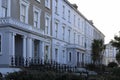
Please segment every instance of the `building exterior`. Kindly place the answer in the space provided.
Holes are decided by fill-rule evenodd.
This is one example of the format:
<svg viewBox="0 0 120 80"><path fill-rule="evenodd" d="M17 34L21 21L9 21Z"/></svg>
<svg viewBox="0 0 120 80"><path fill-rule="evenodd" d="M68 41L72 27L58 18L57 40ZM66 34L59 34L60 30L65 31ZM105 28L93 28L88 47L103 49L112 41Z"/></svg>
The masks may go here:
<svg viewBox="0 0 120 80"><path fill-rule="evenodd" d="M25 62L25 59L32 59L36 58L45 59L51 58L51 21L52 21L51 18L52 13L51 0L0 0L0 40L1 45L0 50L1 50L0 55L0 67L5 67L13 65L22 65L24 64L17 64L17 62L19 63L20 61L23 57Z"/></svg>
<svg viewBox="0 0 120 80"><path fill-rule="evenodd" d="M116 59L116 55L117 51L116 48L111 45L111 43L107 44L106 43L106 47L103 57L103 64L107 66L110 62L116 62L117 63Z"/></svg>
<svg viewBox="0 0 120 80"><path fill-rule="evenodd" d="M91 60L91 46L93 39L103 39L104 41L104 35L94 26L92 22L88 20L77 10L77 6L76 4L72 4L67 1L69 0L53 0L52 5L52 37L53 35L52 42L52 49L53 59L58 62L65 64L76 66L81 66L85 64L93 62Z"/></svg>
<svg viewBox="0 0 120 80"><path fill-rule="evenodd" d="M95 27L91 21L90 21L80 13L77 9L77 5L73 4L72 4L67 0L0 0L0 67L18 66L22 66L25 65L25 61L26 62L30 63L31 61L36 63L39 62L35 60L39 60L48 61L50 60L58 62L58 63L68 65L81 67L87 64L92 62L91 57L91 46L93 39L103 39L104 41L104 35Z"/></svg>

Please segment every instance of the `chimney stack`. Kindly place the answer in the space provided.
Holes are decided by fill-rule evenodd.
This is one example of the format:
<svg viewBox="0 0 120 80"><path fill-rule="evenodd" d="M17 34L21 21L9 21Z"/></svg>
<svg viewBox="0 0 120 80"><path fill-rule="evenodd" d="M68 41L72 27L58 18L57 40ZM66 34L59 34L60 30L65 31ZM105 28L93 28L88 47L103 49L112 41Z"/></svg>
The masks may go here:
<svg viewBox="0 0 120 80"><path fill-rule="evenodd" d="M76 9L79 7L75 4L72 4L72 6Z"/></svg>

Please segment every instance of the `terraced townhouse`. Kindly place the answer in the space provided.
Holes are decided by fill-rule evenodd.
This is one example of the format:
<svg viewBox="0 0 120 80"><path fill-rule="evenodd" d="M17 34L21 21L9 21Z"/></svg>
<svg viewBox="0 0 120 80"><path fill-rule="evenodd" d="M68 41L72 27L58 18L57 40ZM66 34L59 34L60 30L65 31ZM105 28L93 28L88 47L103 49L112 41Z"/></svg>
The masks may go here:
<svg viewBox="0 0 120 80"><path fill-rule="evenodd" d="M30 61L32 59L42 59L51 58L51 37L51 19L52 11L51 0L0 0L0 47L0 67L18 66L22 66L26 60ZM48 58L46 54L50 54ZM22 59L24 59L24 62L21 62Z"/></svg>
<svg viewBox="0 0 120 80"><path fill-rule="evenodd" d="M91 44L94 38L95 39L103 39L104 41L104 34L97 29L92 22L92 21L88 20L83 14L82 15L78 9L77 10L78 6L76 4L72 4L67 0L0 0L0 67L4 68L7 67L11 67L28 66L31 61L34 63L40 62L35 60L49 61L51 60L56 62L62 64L80 67L83 67L84 65L92 62L91 57ZM25 64L27 60L28 64Z"/></svg>

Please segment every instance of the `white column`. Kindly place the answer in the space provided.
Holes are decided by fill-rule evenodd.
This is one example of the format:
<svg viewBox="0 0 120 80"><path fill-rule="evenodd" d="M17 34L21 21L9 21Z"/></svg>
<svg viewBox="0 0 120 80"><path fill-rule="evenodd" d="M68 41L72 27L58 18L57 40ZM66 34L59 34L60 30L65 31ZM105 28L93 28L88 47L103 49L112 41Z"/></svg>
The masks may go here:
<svg viewBox="0 0 120 80"><path fill-rule="evenodd" d="M45 42L41 41L41 50L42 56L42 60L44 60L44 43Z"/></svg>
<svg viewBox="0 0 120 80"><path fill-rule="evenodd" d="M9 35L9 50L10 60L10 64L11 66L15 66L15 35L17 34L10 32Z"/></svg>
<svg viewBox="0 0 120 80"><path fill-rule="evenodd" d="M32 38L28 37L26 39L26 58L28 62L27 66L28 64L29 66L30 61L31 63L32 55Z"/></svg>
<svg viewBox="0 0 120 80"><path fill-rule="evenodd" d="M27 40L27 57L32 58L32 38L28 37Z"/></svg>
<svg viewBox="0 0 120 80"><path fill-rule="evenodd" d="M15 35L17 34L13 33L12 36L12 56L15 56Z"/></svg>
<svg viewBox="0 0 120 80"><path fill-rule="evenodd" d="M26 58L27 57L26 50L27 49L26 46L26 36L23 36L23 57Z"/></svg>
<svg viewBox="0 0 120 80"><path fill-rule="evenodd" d="M26 48L27 50L26 45L26 36L23 36L23 54L24 62L24 66L27 66L28 64L27 59L27 55Z"/></svg>

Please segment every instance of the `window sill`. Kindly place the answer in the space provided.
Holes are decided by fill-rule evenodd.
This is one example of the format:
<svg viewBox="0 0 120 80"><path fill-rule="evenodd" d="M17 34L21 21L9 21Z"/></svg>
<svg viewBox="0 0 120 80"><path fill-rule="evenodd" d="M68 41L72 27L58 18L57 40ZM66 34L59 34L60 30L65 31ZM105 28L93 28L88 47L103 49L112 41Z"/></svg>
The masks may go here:
<svg viewBox="0 0 120 80"><path fill-rule="evenodd" d="M69 21L67 22L71 24L71 22Z"/></svg>
<svg viewBox="0 0 120 80"><path fill-rule="evenodd" d="M47 6L44 7L49 10L51 9L51 8Z"/></svg>
<svg viewBox="0 0 120 80"><path fill-rule="evenodd" d="M54 13L58 16L60 15L56 12Z"/></svg>
<svg viewBox="0 0 120 80"><path fill-rule="evenodd" d="M34 0L38 3L40 3L42 1Z"/></svg>

